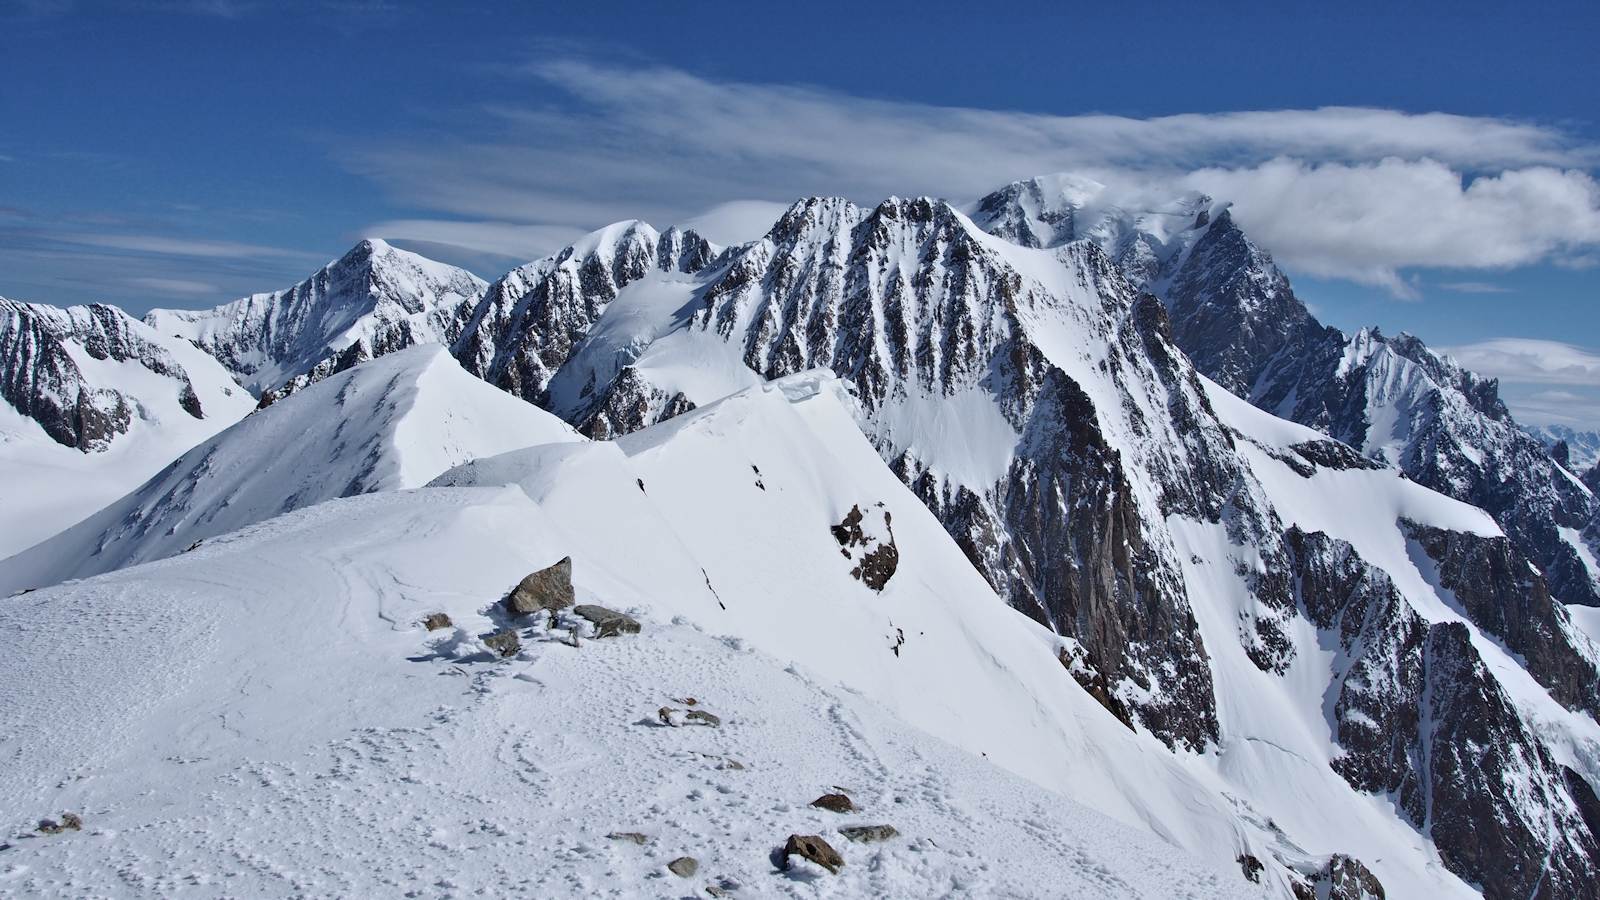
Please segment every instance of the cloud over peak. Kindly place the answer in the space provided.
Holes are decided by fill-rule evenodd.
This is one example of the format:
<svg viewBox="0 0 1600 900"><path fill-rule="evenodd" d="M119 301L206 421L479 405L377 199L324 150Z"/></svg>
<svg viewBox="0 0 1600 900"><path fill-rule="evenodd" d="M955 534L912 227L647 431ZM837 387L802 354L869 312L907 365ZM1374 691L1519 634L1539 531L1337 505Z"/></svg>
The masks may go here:
<svg viewBox="0 0 1600 900"><path fill-rule="evenodd" d="M563 102L490 107L487 125L462 135L353 147L346 156L355 170L373 176L400 201L473 223L501 223L509 239L478 229L479 249L504 248L540 232L514 229L584 230L632 216L665 225L730 200L786 201L812 194L839 194L870 203L889 195L931 194L966 201L1012 180L1054 171L1076 171L1124 191L1201 191L1231 202L1240 221L1291 270L1379 285L1402 297L1413 290L1403 271L1419 267L1490 270L1554 261L1580 262L1600 244L1600 190L1589 170L1600 164L1600 150L1555 127L1509 119L1348 107L1179 114L1147 118L1103 114L1061 115L943 106L860 97L808 86L718 81L670 68L611 64L560 56L525 65L517 73L559 93Z"/></svg>

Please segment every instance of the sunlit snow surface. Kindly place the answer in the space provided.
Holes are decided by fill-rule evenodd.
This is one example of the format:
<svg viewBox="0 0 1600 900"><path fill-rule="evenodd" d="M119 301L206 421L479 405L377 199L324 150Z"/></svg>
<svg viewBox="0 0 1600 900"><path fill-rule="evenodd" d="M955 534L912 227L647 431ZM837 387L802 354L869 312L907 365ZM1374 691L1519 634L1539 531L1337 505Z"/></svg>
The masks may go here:
<svg viewBox="0 0 1600 900"><path fill-rule="evenodd" d="M0 854L0 892L75 894L389 895L684 896L727 881L747 896L1256 896L1232 859L1249 838L1227 825L1227 807L1154 740L1128 732L1083 693L1054 657L1055 639L1002 604L964 560L936 521L878 460L825 376L802 376L740 395L613 444L564 443L523 450L451 471L436 487L336 500L271 520L165 561L0 601L0 719L21 725L0 735L0 818L14 833L65 809L84 816L84 832L14 839ZM645 624L641 635L565 644L570 618L528 631L520 657L491 662L476 637L501 625L490 607L522 574L571 554L580 599L631 611ZM853 504L883 504L892 514L901 567L882 595L853 580L828 530ZM821 833L846 856L842 874L778 870L771 855L790 833ZM721 728L659 726L657 710L691 697L724 720ZM845 840L840 825L892 823L903 837L871 846ZM862 808L844 817L806 805L839 786ZM686 853L701 861L692 881L665 873L664 863ZM430 612L448 612L459 628L428 634L417 623ZM610 831L641 831L653 840L644 847L605 838Z"/></svg>

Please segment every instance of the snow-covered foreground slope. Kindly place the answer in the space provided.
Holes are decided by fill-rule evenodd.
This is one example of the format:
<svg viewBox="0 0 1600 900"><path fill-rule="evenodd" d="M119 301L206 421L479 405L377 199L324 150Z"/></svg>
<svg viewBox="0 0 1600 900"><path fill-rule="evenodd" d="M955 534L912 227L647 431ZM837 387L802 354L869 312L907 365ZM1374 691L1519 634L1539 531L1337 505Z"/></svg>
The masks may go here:
<svg viewBox="0 0 1600 900"><path fill-rule="evenodd" d="M465 373L441 346L434 343L401 351L335 375L256 413L196 447L133 492L47 542L0 563L0 591L40 586L173 555L204 539L335 497L420 486L446 469L471 459L533 444L583 439L558 419Z"/></svg>
<svg viewBox="0 0 1600 900"><path fill-rule="evenodd" d="M86 517L145 481L184 451L243 417L255 404L216 361L187 341L162 335L108 305L60 308L0 299L0 559L23 550Z"/></svg>
<svg viewBox="0 0 1600 900"><path fill-rule="evenodd" d="M879 461L826 379L801 377L743 394L614 444L573 443L523 450L451 471L435 487L336 500L274 519L171 559L0 601L0 739L0 819L14 834L67 809L83 816L84 831L13 838L0 853L0 891L93 894L686 896L714 884L744 896L1260 896L1233 859L1260 850L1252 827L1154 739L1128 731L1086 695L1055 657L1058 640L1004 605L961 557L940 525ZM526 624L518 656L495 661L477 637L507 624L493 605L524 574L570 554L579 599L634 612L642 634L566 643L576 618ZM854 507L887 515L900 564L880 594L855 579L830 529ZM802 866L782 872L774 853L790 833L823 835L846 859L838 876ZM693 699L721 719L721 727L662 727L656 711ZM901 836L879 844L853 844L837 829L852 824L893 824ZM843 816L807 804L842 787L860 810ZM700 860L692 881L666 873L664 863L684 854ZM432 612L448 612L456 628L429 633L418 622ZM642 832L647 844L608 839L609 832ZM1073 794L1096 812L1040 786Z"/></svg>

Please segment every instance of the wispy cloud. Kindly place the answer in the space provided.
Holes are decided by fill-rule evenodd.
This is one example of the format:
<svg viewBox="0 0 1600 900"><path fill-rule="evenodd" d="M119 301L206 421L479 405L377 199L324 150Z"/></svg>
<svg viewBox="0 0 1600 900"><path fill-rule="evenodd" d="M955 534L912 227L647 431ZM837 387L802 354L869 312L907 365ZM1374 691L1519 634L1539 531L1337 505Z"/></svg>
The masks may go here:
<svg viewBox="0 0 1600 900"><path fill-rule="evenodd" d="M584 230L630 216L666 224L727 200L787 201L808 194L839 194L870 203L891 194L931 194L965 201L1016 178L1063 170L1082 172L1127 192L1198 189L1234 203L1237 218L1291 269L1383 286L1400 296L1413 292L1403 270L1421 266L1496 269L1580 256L1600 245L1600 188L1587 170L1600 163L1600 150L1556 127L1505 119L1363 108L1248 111L1141 118L1109 115L1055 116L869 99L805 86L714 81L672 68L609 65L559 56L524 66L519 74L562 92L568 102L558 105L496 106L476 112L484 139L435 134L346 151L351 169L379 180L398 200L423 209L512 229L530 225ZM482 241L504 246L485 229Z"/></svg>
<svg viewBox="0 0 1600 900"><path fill-rule="evenodd" d="M1513 293L1512 289L1505 286L1486 282L1465 281L1461 282L1447 282L1438 284L1437 287L1442 290L1455 293L1478 294L1496 294Z"/></svg>
<svg viewBox="0 0 1600 900"><path fill-rule="evenodd" d="M1509 382L1600 387L1600 353L1579 346L1555 341L1519 338L1499 338L1443 349L1446 353L1471 370Z"/></svg>
<svg viewBox="0 0 1600 900"><path fill-rule="evenodd" d="M212 283L198 280L158 277L134 277L126 280L128 284L138 288L165 294L206 297L214 297L219 295L220 289Z"/></svg>
<svg viewBox="0 0 1600 900"><path fill-rule="evenodd" d="M160 255L214 258L265 257L316 258L316 254L309 254L296 250L237 242L155 235L98 233L86 232L59 232L40 235L55 241L79 245Z"/></svg>

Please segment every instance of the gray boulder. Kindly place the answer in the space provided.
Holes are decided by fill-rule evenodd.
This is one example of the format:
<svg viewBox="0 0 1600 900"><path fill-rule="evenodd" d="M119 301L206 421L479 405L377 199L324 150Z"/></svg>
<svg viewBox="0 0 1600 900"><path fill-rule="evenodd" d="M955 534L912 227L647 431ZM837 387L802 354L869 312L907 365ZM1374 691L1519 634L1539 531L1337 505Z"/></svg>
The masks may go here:
<svg viewBox="0 0 1600 900"><path fill-rule="evenodd" d="M628 615L597 605L578 605L572 611L594 625L596 639L626 634L638 634L641 629L640 623Z"/></svg>
<svg viewBox="0 0 1600 900"><path fill-rule="evenodd" d="M783 852L785 868L789 867L792 856L799 856L826 869L835 875L844 864L842 856L820 836L791 834L787 840Z"/></svg>
<svg viewBox="0 0 1600 900"><path fill-rule="evenodd" d="M575 596L571 578L572 562L569 556L546 568L529 574L507 595L503 602L507 610L514 616L526 616L542 611L563 609L574 605Z"/></svg>

